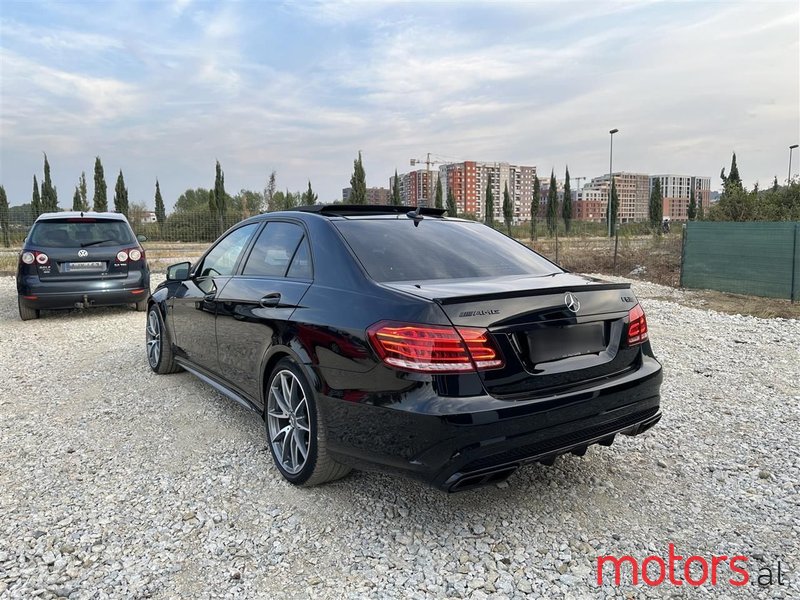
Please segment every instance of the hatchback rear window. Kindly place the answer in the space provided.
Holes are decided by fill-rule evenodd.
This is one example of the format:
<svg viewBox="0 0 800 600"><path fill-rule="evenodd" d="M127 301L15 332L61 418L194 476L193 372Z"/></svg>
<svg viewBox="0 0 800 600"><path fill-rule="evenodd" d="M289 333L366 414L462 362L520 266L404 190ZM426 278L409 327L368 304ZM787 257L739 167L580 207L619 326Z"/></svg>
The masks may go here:
<svg viewBox="0 0 800 600"><path fill-rule="evenodd" d="M33 226L29 238L29 243L36 246L60 248L95 246L99 247L128 245L134 243L134 237L129 225L125 221L106 219L87 219L65 218L40 221Z"/></svg>
<svg viewBox="0 0 800 600"><path fill-rule="evenodd" d="M522 275L540 276L562 271L558 267L524 246L496 231L481 224L433 219L423 219L416 227L412 219L386 220L374 219L339 221L335 224L372 279L382 282L475 278Z"/></svg>

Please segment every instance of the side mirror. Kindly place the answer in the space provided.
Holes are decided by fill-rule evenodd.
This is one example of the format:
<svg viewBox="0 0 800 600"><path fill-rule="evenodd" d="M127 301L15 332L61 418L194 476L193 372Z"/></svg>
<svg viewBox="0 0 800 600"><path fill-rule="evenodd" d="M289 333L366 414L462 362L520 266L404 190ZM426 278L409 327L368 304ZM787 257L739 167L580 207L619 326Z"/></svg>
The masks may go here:
<svg viewBox="0 0 800 600"><path fill-rule="evenodd" d="M166 279L172 281L183 281L188 280L191 266L191 263L187 261L175 264L167 267Z"/></svg>
<svg viewBox="0 0 800 600"><path fill-rule="evenodd" d="M140 234L136 236L138 241L141 242L146 242L148 238L144 235L142 234Z"/></svg>

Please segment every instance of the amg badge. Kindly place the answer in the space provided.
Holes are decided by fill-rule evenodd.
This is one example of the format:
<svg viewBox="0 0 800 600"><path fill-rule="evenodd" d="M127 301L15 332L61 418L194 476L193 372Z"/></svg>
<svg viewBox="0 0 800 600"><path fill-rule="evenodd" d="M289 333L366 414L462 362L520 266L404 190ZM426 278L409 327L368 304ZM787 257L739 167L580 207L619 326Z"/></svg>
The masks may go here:
<svg viewBox="0 0 800 600"><path fill-rule="evenodd" d="M477 316L492 315L499 314L500 311L497 309L484 309L486 310L464 311L459 313L459 317L470 317Z"/></svg>

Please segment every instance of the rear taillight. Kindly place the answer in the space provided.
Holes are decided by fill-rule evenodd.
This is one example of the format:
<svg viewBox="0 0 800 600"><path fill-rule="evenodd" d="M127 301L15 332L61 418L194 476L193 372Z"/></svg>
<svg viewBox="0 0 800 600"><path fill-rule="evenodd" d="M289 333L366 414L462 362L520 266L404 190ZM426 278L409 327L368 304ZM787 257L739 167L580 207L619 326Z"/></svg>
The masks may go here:
<svg viewBox="0 0 800 600"><path fill-rule="evenodd" d="M628 315L629 321L628 329L627 344L630 346L642 343L648 339L648 328L645 314L640 304L638 304L630 310Z"/></svg>
<svg viewBox="0 0 800 600"><path fill-rule="evenodd" d="M49 257L45 253L36 251L26 251L21 254L20 258L21 262L27 265L33 264L34 262L40 265L46 265L49 261Z"/></svg>
<svg viewBox="0 0 800 600"><path fill-rule="evenodd" d="M144 254L143 250L139 248L129 248L131 249L120 250L116 256L117 262L122 263L129 261L134 262L138 261L143 258Z"/></svg>
<svg viewBox="0 0 800 600"><path fill-rule="evenodd" d="M480 328L413 324L390 322L379 322L368 329L368 335L381 360L387 365L404 370L429 373L457 373L499 368L504 364L499 352L490 337L486 329Z"/></svg>

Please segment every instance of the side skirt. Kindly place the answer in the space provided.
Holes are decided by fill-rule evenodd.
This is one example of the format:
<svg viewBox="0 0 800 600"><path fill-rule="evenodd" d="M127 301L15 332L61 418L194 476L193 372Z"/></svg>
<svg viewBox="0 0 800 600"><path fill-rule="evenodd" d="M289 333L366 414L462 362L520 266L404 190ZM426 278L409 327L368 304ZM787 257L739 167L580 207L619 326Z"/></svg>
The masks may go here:
<svg viewBox="0 0 800 600"><path fill-rule="evenodd" d="M245 408L254 412L260 413L260 410L251 402L236 392L235 392L209 375L202 372L193 365L180 357L176 357L175 360L179 365L205 383L209 385L221 394L233 400L241 405Z"/></svg>

